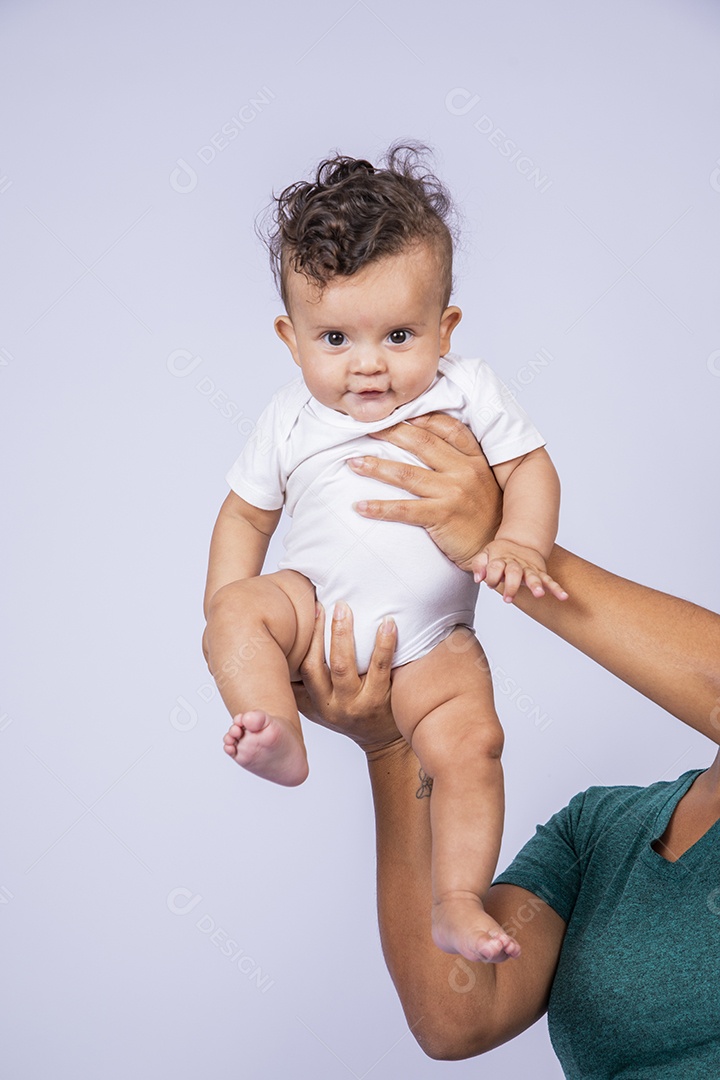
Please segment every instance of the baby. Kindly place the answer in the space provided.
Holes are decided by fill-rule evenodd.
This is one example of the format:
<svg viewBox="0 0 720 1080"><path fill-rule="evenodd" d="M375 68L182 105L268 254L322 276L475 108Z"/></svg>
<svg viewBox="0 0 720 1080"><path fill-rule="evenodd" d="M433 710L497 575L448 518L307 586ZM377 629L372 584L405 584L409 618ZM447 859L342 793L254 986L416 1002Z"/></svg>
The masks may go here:
<svg viewBox="0 0 720 1080"><path fill-rule="evenodd" d="M421 169L416 148L395 146L377 171L369 162L340 156L320 164L314 182L298 182L280 194L268 247L286 312L274 324L303 375L277 392L227 477L231 490L221 509L212 537L206 593L206 658L233 720L224 740L225 751L247 770L282 785L300 785L308 775L307 757L292 688L313 633L317 599L325 606L347 601L355 617L359 671L366 671L378 624L392 617L398 629L390 698L397 725L431 779L433 938L439 948L475 960L498 962L519 955L519 947L485 911L481 900L490 885L499 853L504 806L501 754L504 736L494 708L490 674L472 627L478 587L493 562L492 577L504 579L504 598L510 602L523 583L536 595L567 596L546 573L545 562L556 536L560 484L540 435L486 363L451 354L451 337L462 311L448 304L452 285L452 241L449 198L437 179ZM472 428L504 493L502 521L494 541L471 560L472 573L460 569L440 552L423 529L361 518L353 504L387 494L387 485L353 471L353 458L386 454L419 465L416 457L369 437L371 433L431 411L450 412ZM279 572L260 576L268 545L284 507L293 520Z"/></svg>

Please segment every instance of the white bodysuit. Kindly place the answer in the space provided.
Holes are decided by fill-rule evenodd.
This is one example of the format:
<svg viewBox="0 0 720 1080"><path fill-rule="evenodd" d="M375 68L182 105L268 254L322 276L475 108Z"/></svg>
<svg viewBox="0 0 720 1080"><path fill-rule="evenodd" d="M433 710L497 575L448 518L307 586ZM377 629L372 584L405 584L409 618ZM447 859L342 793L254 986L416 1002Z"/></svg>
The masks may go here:
<svg viewBox="0 0 720 1080"><path fill-rule="evenodd" d="M280 567L297 570L313 581L319 601L329 614L337 600L347 601L353 613L359 672L367 671L378 626L384 616L391 616L399 627L394 666L403 665L427 653L459 624L472 628L478 589L471 574L461 570L442 553L423 528L394 522L367 520L353 510L352 503L365 499L412 498L387 484L355 474L345 462L349 457L367 455L423 465L415 456L387 442L369 438L368 434L434 410L450 414L471 427L490 465L508 461L545 444L541 436L510 392L483 360L466 360L451 353L440 359L436 380L422 395L395 410L390 417L369 423L358 421L315 400L300 377L280 389L262 413L244 449L227 474L228 484L241 498L260 509L273 510L284 506L292 521ZM326 622L326 653L329 648L330 618Z"/></svg>

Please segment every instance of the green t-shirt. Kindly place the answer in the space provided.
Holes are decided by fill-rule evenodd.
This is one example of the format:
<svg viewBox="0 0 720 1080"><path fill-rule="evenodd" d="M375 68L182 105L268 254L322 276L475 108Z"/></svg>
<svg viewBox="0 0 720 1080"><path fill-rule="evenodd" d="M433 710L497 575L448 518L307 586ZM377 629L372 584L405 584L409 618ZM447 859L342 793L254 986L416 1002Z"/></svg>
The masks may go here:
<svg viewBox="0 0 720 1080"><path fill-rule="evenodd" d="M593 787L578 795L535 834L497 881L520 886L544 900L568 923L548 1006L548 1027L553 1046L568 1080L720 1080L720 820L676 862L669 862L653 850L650 843L662 835L680 798L703 770L691 770L673 782L660 782L647 787Z"/></svg>

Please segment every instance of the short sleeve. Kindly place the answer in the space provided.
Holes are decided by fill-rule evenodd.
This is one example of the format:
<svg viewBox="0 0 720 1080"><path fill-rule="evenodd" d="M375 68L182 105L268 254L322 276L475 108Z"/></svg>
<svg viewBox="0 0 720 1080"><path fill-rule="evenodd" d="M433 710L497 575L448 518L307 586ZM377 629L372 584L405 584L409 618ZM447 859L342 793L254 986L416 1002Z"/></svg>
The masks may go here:
<svg viewBox="0 0 720 1080"><path fill-rule="evenodd" d="M579 827L585 792L573 798L567 806L555 814L546 824L538 826L535 834L524 846L507 869L495 879L494 884L506 883L518 886L534 894L551 906L566 923L570 920L580 889L582 877L581 854L582 846L579 839Z"/></svg>
<svg viewBox="0 0 720 1080"><path fill-rule="evenodd" d="M282 411L276 396L260 415L241 453L226 475L226 480L233 491L248 503L263 510L276 510L283 506L287 476L283 467L283 450L286 441L283 434Z"/></svg>
<svg viewBox="0 0 720 1080"><path fill-rule="evenodd" d="M511 391L486 363L482 362L478 367L470 404L471 410L471 425L489 463L493 466L523 455L545 445L545 441Z"/></svg>

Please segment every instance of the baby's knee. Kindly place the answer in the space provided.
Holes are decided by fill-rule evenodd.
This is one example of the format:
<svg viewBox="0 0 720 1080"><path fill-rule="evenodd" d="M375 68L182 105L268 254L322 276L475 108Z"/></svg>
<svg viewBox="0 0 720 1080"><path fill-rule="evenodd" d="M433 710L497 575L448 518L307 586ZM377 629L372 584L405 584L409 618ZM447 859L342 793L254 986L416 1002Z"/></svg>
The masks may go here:
<svg viewBox="0 0 720 1080"><path fill-rule="evenodd" d="M427 773L433 777L462 768L473 768L483 762L499 762L504 748L504 732L499 722L495 718L466 720L454 723L452 717L447 717L442 726L435 726L433 731L422 731L423 723L419 724L412 744Z"/></svg>
<svg viewBox="0 0 720 1080"><path fill-rule="evenodd" d="M253 578L236 580L221 587L214 593L209 603L207 619L208 623L221 621L228 616L235 616L249 611L261 605L262 595L265 590L264 578Z"/></svg>
<svg viewBox="0 0 720 1080"><path fill-rule="evenodd" d="M211 656L240 638L255 645L274 640L283 651L295 670L307 651L314 626L314 590L312 584L299 574L291 571L282 571L275 573L231 582L217 590L208 604L207 633Z"/></svg>
<svg viewBox="0 0 720 1080"><path fill-rule="evenodd" d="M463 751L469 754L481 756L488 759L500 759L504 748L505 735L499 721L493 719L477 723L465 736L462 742Z"/></svg>

